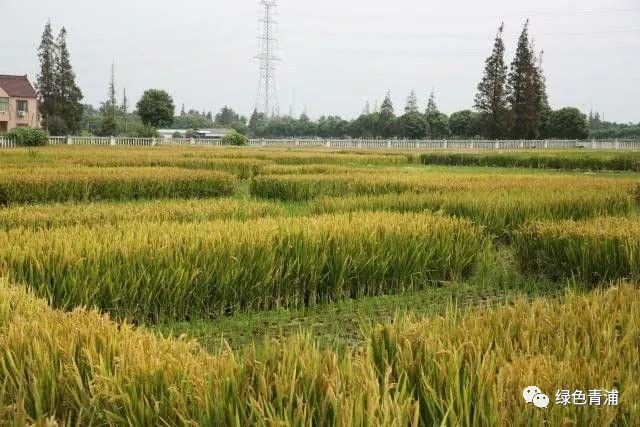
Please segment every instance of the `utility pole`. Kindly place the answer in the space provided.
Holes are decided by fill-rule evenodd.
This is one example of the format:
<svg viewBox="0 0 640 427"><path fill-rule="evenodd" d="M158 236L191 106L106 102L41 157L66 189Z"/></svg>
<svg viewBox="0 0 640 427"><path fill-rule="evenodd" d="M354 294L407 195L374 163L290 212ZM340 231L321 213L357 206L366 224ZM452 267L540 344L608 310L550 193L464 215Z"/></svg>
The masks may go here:
<svg viewBox="0 0 640 427"><path fill-rule="evenodd" d="M275 62L279 60L274 54L276 46L277 40L274 33L274 27L276 23L273 16L277 4L275 0L261 0L260 4L263 9L263 15L259 22L262 28L262 32L259 38L260 42L259 53L255 58L260 61L258 91L256 104L256 108L264 113L266 117L279 109L278 105L277 94L275 79Z"/></svg>

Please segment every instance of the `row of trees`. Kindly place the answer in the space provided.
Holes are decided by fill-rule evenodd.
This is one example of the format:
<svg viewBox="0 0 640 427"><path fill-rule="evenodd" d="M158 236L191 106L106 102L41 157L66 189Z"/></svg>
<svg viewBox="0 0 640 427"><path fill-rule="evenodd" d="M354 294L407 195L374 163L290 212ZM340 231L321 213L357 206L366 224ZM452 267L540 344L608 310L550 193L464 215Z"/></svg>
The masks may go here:
<svg viewBox="0 0 640 427"><path fill-rule="evenodd" d="M591 111L588 118L591 137L599 139L610 138L608 139L616 138L621 139L640 138L640 122L636 124L630 123L624 124L606 121L601 117L600 113Z"/></svg>
<svg viewBox="0 0 640 427"><path fill-rule="evenodd" d="M72 68L66 39L67 33L64 27L59 31L58 36L54 39L51 23L47 21L38 51L41 67L36 84L39 96L40 106L40 112L45 129L52 133L61 135L80 131L83 112L83 106L81 102L83 98L82 92L75 81L75 75Z"/></svg>
<svg viewBox="0 0 640 427"><path fill-rule="evenodd" d="M619 125L602 121L597 113L588 118L577 109L568 107L554 112L549 105L544 74L542 68L542 52L537 54L528 33L529 24L527 20L519 38L517 48L509 69L506 64L503 38L504 24L499 27L492 52L485 62L484 74L478 86L474 104L475 110L462 110L448 116L439 110L433 91L424 110L419 107L415 91L411 91L401 114L397 115L388 91L381 106L372 110L368 103L359 117L353 120L346 120L336 116L324 116L313 122L304 112L299 118L285 117L267 117L255 110L248 121L228 106L224 106L215 116L211 112L185 111L184 105L176 117L173 99L166 91L154 89L147 90L137 104L135 110L131 112L125 89L122 93L121 103L117 101L115 74L112 66L106 101L98 108L81 104L82 94L76 83L66 42L66 30L62 27L55 41L50 22L45 26L39 51L41 69L37 83L44 128L54 135L85 132L95 134L149 136L155 134L157 128L198 129L217 127L230 127L243 134L266 138L288 137L441 139L453 137L464 138L514 139L561 138L587 138L590 126L594 137L640 136L640 126Z"/></svg>
<svg viewBox="0 0 640 427"><path fill-rule="evenodd" d="M321 117L318 121L311 121L307 115L303 114L297 119L290 117L275 117L268 120L262 114L255 111L248 125L249 134L261 138L296 137L349 138L381 138L424 139L461 138L465 139L487 137L485 133L489 122L482 113L466 110L455 112L449 116L439 111L433 93L423 114L418 109L415 95L413 91L409 96L402 115L396 116L389 92L379 110L371 112L365 106L365 112L357 119L348 121L336 116ZM538 136L546 138L571 138L582 139L587 137L589 133L586 116L574 108L564 108L556 111L551 111L546 115L544 125L540 128Z"/></svg>

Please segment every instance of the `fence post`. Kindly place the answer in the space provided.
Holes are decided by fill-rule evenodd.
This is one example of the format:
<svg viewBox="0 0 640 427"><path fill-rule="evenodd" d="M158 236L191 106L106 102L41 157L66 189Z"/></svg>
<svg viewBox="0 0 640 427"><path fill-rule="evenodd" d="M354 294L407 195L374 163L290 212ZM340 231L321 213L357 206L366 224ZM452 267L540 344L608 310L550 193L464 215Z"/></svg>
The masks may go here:
<svg viewBox="0 0 640 427"><path fill-rule="evenodd" d="M111 146L115 146L116 144L116 140L114 136L111 136L110 139L110 144Z"/></svg>
<svg viewBox="0 0 640 427"><path fill-rule="evenodd" d="M72 145L73 143L72 138L71 136L67 136L66 139L66 144L68 145Z"/></svg>
<svg viewBox="0 0 640 427"><path fill-rule="evenodd" d="M195 145L195 140L192 136L190 139L190 145Z"/></svg>
<svg viewBox="0 0 640 427"><path fill-rule="evenodd" d="M299 146L299 140L297 139L295 139L295 146Z"/></svg>
<svg viewBox="0 0 640 427"><path fill-rule="evenodd" d="M327 140L325 144L326 148L331 148L331 141L329 140Z"/></svg>
<svg viewBox="0 0 640 427"><path fill-rule="evenodd" d="M261 146L266 146L266 143L264 139L261 139Z"/></svg>
<svg viewBox="0 0 640 427"><path fill-rule="evenodd" d="M443 148L447 149L448 147L448 142L445 138L445 140L443 140Z"/></svg>
<svg viewBox="0 0 640 427"><path fill-rule="evenodd" d="M500 144L498 140L496 140L494 144L495 149L500 149Z"/></svg>
<svg viewBox="0 0 640 427"><path fill-rule="evenodd" d="M151 142L151 146L155 146L157 145L157 141L155 137L153 137Z"/></svg>
<svg viewBox="0 0 640 427"><path fill-rule="evenodd" d="M616 150L620 149L620 143L618 139L616 137L615 142L615 148Z"/></svg>

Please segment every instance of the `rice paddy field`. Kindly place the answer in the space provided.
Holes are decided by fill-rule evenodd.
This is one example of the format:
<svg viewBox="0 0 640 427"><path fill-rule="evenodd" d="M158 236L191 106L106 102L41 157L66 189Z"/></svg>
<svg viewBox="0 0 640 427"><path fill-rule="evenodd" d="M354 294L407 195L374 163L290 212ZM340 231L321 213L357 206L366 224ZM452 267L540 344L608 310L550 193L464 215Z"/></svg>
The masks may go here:
<svg viewBox="0 0 640 427"><path fill-rule="evenodd" d="M583 150L498 152L410 152L313 149L165 147L141 148L69 147L0 150L0 426L415 426L640 425L640 157L637 153ZM617 391L619 401L562 402L557 391ZM522 392L527 386L538 386L551 400L545 409L525 402Z"/></svg>

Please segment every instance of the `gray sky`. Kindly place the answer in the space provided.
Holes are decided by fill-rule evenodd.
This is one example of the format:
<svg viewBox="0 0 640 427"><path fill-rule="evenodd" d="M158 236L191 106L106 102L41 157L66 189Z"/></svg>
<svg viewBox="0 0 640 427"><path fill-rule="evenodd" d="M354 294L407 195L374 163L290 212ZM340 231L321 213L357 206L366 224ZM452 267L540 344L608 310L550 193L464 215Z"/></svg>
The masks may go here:
<svg viewBox="0 0 640 427"><path fill-rule="evenodd" d="M423 109L429 92L434 87L440 109L447 113L471 107L476 87L493 44L493 38L500 21L505 21L507 60L510 64L519 32L526 17L531 19L531 32L537 48L545 51L544 65L552 107L570 106L601 111L607 120L640 122L640 2L636 0L541 0L524 3L506 0L393 1L363 0L313 2L305 0L280 0L277 14L280 63L277 70L278 95L281 113L288 113L295 94L295 114L306 108L311 117L334 113L350 119L361 112L366 101L381 103L387 89L391 90L397 113L402 109L409 90L416 89ZM259 10L257 0L197 0L112 0L104 2L89 0L34 0L27 2L0 0L4 35L0 42L0 73L37 75L38 66L36 51L45 22L50 18L56 32L63 24L67 28L72 62L87 102L97 105L106 98L111 61L115 59L117 91L125 87L134 104L146 88L165 88L173 97L178 111L183 102L187 108L216 111L225 103L247 116L256 102L258 75L256 60Z"/></svg>

